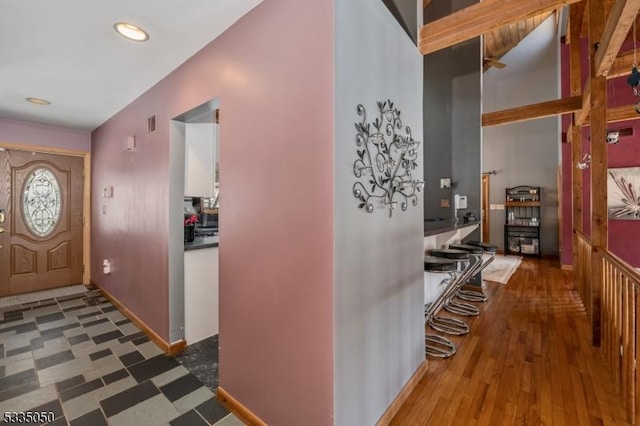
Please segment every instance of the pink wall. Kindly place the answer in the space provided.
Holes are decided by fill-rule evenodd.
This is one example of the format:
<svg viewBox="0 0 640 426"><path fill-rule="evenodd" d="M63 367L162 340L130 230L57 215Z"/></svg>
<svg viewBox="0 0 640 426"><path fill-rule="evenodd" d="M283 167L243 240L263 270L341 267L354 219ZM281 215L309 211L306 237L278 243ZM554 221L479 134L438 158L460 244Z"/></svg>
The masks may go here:
<svg viewBox="0 0 640 426"><path fill-rule="evenodd" d="M91 134L87 131L40 124L30 122L0 118L0 142L23 144L46 147L61 148L72 150L88 152L91 151Z"/></svg>
<svg viewBox="0 0 640 426"><path fill-rule="evenodd" d="M640 239L640 221L631 221L609 220L609 250L634 267L640 267L640 250L637 243ZM633 128L633 135L621 138L618 145L608 145L608 168L629 167L640 167L640 120L630 121L610 124L610 129ZM572 165L571 149L568 145L562 147L563 165L563 241L562 264L572 264L572 247L571 178L570 174ZM607 81L608 107L617 107L636 103L640 98L634 96L631 89L626 82L627 76ZM590 169L583 171L584 190L583 195L583 228L586 234L590 235ZM562 88L563 96L569 96L568 58L569 50L567 45L562 45ZM589 127L584 127L583 132L583 152L590 152ZM582 63L582 80L586 81L588 61L587 57L583 54ZM621 50L625 51L633 48L632 44L626 43ZM563 119L563 128L565 132L568 126L569 120ZM582 52L586 52L586 44L582 43Z"/></svg>
<svg viewBox="0 0 640 426"><path fill-rule="evenodd" d="M113 258L114 272L108 277L94 272L94 279L109 290L163 337L168 337L167 251L169 119L217 96L221 107L221 181L222 195L220 249L220 382L222 387L268 424L333 424L333 22L332 2L302 2L298 0L266 0L213 42L93 133L94 206L107 205L107 216L94 207L93 226L93 271L98 271L102 258ZM149 136L144 134L145 117L158 112L160 130ZM122 153L122 140L131 133L137 136L138 148L132 153ZM102 186L114 185L113 199L100 198Z"/></svg>

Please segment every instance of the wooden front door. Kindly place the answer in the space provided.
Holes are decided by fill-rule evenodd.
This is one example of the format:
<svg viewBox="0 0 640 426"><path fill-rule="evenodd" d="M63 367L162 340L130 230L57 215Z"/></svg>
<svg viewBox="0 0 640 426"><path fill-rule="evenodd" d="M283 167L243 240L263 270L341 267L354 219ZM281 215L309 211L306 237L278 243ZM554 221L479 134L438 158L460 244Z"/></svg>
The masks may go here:
<svg viewBox="0 0 640 426"><path fill-rule="evenodd" d="M0 221L0 278L0 296L16 294L82 283L83 261L83 158L79 157L12 150L0 150Z"/></svg>

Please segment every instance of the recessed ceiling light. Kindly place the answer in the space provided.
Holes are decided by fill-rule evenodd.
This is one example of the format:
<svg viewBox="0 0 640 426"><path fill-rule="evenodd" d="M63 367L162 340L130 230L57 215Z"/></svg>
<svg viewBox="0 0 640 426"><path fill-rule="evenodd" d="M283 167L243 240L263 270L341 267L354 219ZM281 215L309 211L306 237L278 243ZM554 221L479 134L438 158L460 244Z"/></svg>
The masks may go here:
<svg viewBox="0 0 640 426"><path fill-rule="evenodd" d="M147 32L141 28L135 25L129 23L123 22L119 22L114 24L114 29L117 33L130 40L143 42L148 40L149 36Z"/></svg>
<svg viewBox="0 0 640 426"><path fill-rule="evenodd" d="M34 104L43 106L48 105L50 105L50 102L44 99L37 98L33 97L28 97L24 99L29 102Z"/></svg>

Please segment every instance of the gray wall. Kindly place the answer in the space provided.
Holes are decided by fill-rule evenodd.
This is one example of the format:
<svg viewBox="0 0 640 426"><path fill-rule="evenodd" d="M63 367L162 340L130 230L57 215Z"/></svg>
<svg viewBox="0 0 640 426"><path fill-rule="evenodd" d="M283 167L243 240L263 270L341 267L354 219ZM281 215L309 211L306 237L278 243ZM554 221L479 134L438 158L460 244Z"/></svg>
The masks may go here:
<svg viewBox="0 0 640 426"><path fill-rule="evenodd" d="M424 155L425 193L424 214L426 220L445 220L454 218L454 194L466 195L468 199L468 208L458 212L459 221L468 211L480 218L481 158L481 52L480 37L446 49L424 56L424 138L425 142ZM425 23L477 2L474 0L457 1L443 0L436 2L432 2L425 12ZM452 187L448 189L440 189L440 178L449 177L452 181ZM441 207L442 199L448 199L451 207ZM476 239L480 238L478 233L470 237Z"/></svg>
<svg viewBox="0 0 640 426"><path fill-rule="evenodd" d="M334 17L336 26L335 51L336 64L335 111L335 319L334 401L336 425L354 426L375 424L425 358L423 304L424 295L423 272L423 215L421 195L418 207L409 206L407 211L396 211L391 218L386 210L377 208L371 215L358 208L358 202L351 193L356 178L353 174L353 163L356 158L355 132L354 123L360 120L355 108L360 103L366 107L370 121L376 115L376 102L391 99L401 111L404 124L411 127L415 138L420 140L422 133L422 59L415 46L381 1L359 0L336 0ZM422 178L421 151L415 178Z"/></svg>
<svg viewBox="0 0 640 426"><path fill-rule="evenodd" d="M542 186L542 201L541 254L546 255L558 255L558 215L557 169L559 165L560 127L559 118L554 117L483 128L483 171L496 170L498 174L490 176L490 204L505 204L505 188L522 185ZM487 112L556 99L560 96L559 77L559 44L556 39L555 22L553 16L542 24L501 60L508 65L502 71L492 68L484 74L483 108ZM503 210L490 210L490 242L503 248L505 215Z"/></svg>

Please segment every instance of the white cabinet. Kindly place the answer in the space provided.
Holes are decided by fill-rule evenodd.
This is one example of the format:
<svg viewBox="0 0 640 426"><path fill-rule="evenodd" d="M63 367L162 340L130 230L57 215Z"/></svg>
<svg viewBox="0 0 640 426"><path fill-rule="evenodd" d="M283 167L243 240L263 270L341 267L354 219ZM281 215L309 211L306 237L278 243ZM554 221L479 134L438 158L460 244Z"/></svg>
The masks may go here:
<svg viewBox="0 0 640 426"><path fill-rule="evenodd" d="M214 166L216 162L217 130L218 125L213 123L186 123L185 128L185 196L214 197Z"/></svg>
<svg viewBox="0 0 640 426"><path fill-rule="evenodd" d="M219 289L218 278L218 247L183 252L184 254L185 316L185 340L189 345L219 333L219 300L218 293Z"/></svg>

